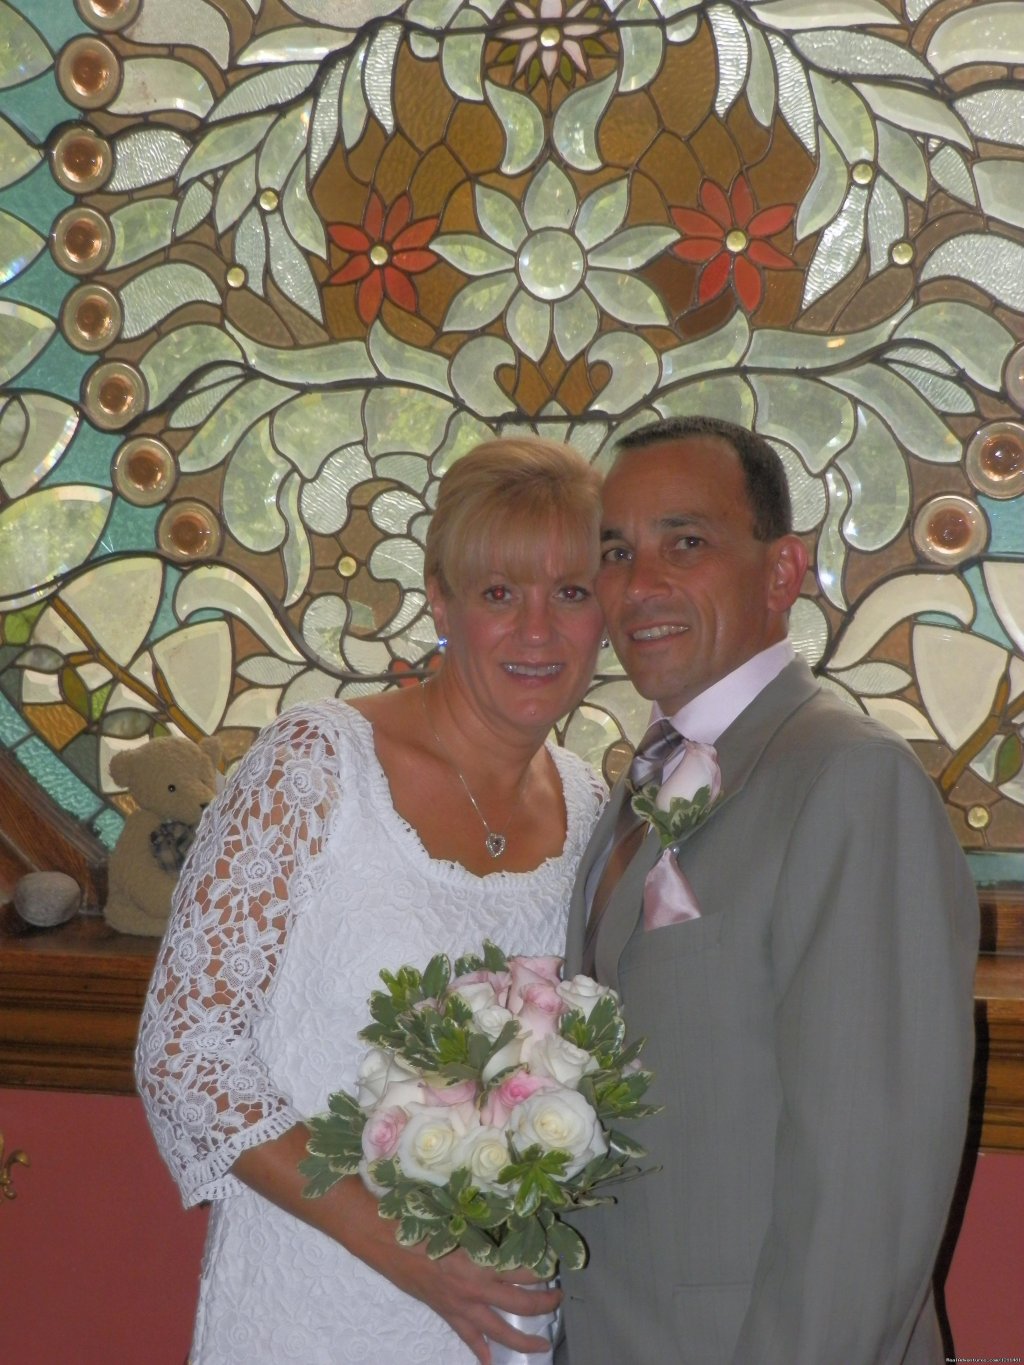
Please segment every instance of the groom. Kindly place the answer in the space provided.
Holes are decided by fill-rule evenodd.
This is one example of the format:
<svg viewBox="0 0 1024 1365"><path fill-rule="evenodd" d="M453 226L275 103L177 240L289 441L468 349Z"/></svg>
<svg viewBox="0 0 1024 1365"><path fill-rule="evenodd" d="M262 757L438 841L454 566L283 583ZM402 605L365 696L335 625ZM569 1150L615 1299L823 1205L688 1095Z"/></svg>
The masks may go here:
<svg viewBox="0 0 1024 1365"><path fill-rule="evenodd" d="M628 436L606 483L598 593L617 653L638 691L687 738L716 748L722 791L706 819L661 862L657 835L612 834L627 794L620 783L583 860L570 918L567 966L619 988L632 1034L647 1037L643 1062L655 1074L649 1097L663 1109L635 1130L655 1171L621 1188L617 1205L584 1212L575 1220L591 1250L589 1266L563 1278L567 1349L560 1357L576 1365L925 1365L944 1360L929 1284L963 1148L973 1050L972 979L978 932L975 889L935 788L903 741L818 685L787 640L787 617L805 578L807 551L792 531L784 471L767 441L712 418L662 421ZM657 776L672 776L678 750Z"/></svg>

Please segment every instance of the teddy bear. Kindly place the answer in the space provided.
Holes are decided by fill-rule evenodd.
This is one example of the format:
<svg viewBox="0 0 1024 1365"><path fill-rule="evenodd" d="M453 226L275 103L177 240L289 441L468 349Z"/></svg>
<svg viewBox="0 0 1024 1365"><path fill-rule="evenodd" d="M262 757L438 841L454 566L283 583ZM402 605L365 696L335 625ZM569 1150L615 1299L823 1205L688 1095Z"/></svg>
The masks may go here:
<svg viewBox="0 0 1024 1365"><path fill-rule="evenodd" d="M104 912L106 923L119 932L160 937L165 928L178 875L204 809L217 795L219 744L215 737L196 743L189 739L170 736L154 738L139 746L118 752L109 763L113 782L126 789L138 808L126 817L125 825L110 855L108 866L108 894Z"/></svg>

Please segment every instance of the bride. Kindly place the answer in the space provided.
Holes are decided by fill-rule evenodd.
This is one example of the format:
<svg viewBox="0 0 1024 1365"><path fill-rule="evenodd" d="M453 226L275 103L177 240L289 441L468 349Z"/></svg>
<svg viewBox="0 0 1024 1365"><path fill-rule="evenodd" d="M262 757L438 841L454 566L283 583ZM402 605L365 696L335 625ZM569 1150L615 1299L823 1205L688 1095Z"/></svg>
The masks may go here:
<svg viewBox="0 0 1024 1365"><path fill-rule="evenodd" d="M432 1262L420 1248L402 1248L358 1177L348 1177L322 1198L306 1201L298 1168L308 1135L302 1117L323 1110L332 1090L355 1090L368 999L381 969L477 951L488 936L512 953L560 954L573 875L602 800L602 787L581 760L545 741L554 722L579 701L592 675L603 622L591 589L598 558L598 477L576 452L544 440L489 441L456 462L443 478L427 539L425 577L438 636L447 640L442 666L429 682L344 703L332 700L290 709L260 735L203 821L185 867L144 1010L137 1055L137 1082L158 1144L189 1205L213 1200L191 1365L375 1365L445 1365L490 1360L490 1340L520 1352L548 1348L498 1315L543 1313L557 1306L557 1291L525 1289L530 1272L499 1276L457 1252Z"/></svg>

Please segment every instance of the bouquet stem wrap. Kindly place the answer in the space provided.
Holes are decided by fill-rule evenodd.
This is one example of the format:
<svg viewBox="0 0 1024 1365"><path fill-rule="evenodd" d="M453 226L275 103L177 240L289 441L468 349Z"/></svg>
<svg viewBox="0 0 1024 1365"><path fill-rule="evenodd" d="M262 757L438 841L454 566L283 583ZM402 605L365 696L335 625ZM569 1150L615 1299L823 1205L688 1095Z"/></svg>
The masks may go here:
<svg viewBox="0 0 1024 1365"><path fill-rule="evenodd" d="M526 1353L517 1351L497 1343L491 1343L491 1365L552 1365L555 1345L560 1327L561 1311L557 1310L536 1316L514 1314L498 1310L503 1318L518 1330L527 1334L547 1338L551 1345L546 1353ZM558 1281L522 1287L537 1289L554 1288Z"/></svg>

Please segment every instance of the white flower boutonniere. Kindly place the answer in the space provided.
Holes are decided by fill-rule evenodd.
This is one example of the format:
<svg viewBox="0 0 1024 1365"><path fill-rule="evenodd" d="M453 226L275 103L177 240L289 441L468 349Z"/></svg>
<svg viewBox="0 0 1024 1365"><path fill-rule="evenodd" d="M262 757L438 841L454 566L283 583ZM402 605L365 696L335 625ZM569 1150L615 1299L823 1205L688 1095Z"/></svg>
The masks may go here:
<svg viewBox="0 0 1024 1365"><path fill-rule="evenodd" d="M631 805L634 811L657 831L663 848L668 848L701 824L707 817L721 793L721 776L715 747L688 740L683 759L659 788L652 784L633 794Z"/></svg>

